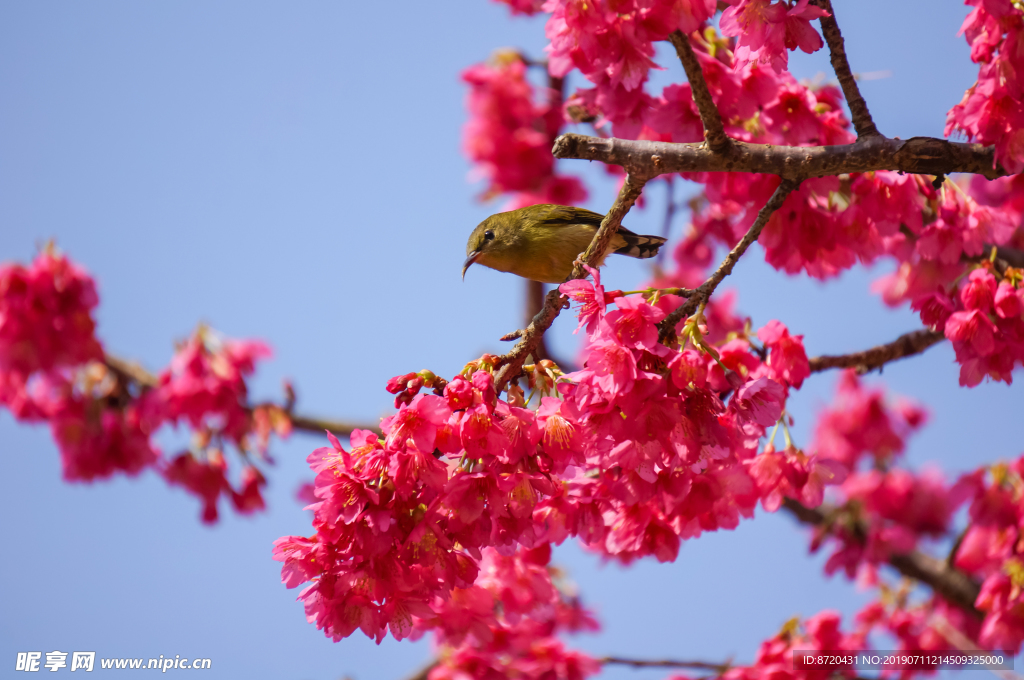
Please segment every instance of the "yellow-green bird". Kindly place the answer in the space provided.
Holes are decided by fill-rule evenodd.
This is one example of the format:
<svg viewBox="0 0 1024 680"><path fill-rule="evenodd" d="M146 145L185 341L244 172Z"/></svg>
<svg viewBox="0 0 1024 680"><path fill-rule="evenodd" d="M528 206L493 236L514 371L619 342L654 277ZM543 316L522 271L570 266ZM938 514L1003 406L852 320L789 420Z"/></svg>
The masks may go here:
<svg viewBox="0 0 1024 680"><path fill-rule="evenodd" d="M604 216L595 212L577 207L548 204L541 204L492 215L478 225L470 235L467 245L467 256L462 271L463 279L470 265L478 263L499 271L512 273L524 278L547 283L562 283L571 273L574 262L591 242ZM667 240L663 237L638 235L620 226L613 238L608 252L617 253L640 259L653 257ZM603 265L603 259L595 265Z"/></svg>

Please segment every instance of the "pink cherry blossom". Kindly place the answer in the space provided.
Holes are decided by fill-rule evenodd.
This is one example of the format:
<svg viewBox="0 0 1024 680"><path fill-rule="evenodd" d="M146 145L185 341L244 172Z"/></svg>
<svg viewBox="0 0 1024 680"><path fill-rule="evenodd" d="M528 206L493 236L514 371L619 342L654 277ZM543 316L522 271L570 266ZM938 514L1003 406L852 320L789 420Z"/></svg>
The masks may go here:
<svg viewBox="0 0 1024 680"><path fill-rule="evenodd" d="M191 338L180 346L167 369L159 375L159 385L154 394L152 407L172 422L185 421L193 428L213 427L236 442L241 441L250 427L250 416L246 409L247 389L245 378L253 372L257 360L270 356L270 348L258 341L237 341L221 337L206 328L200 328Z"/></svg>
<svg viewBox="0 0 1024 680"><path fill-rule="evenodd" d="M744 418L748 418L762 427L774 425L781 415L785 392L784 388L778 383L768 378L759 378L745 384L740 388L735 397L739 405L740 412Z"/></svg>
<svg viewBox="0 0 1024 680"><path fill-rule="evenodd" d="M415 397L410 404L403 406L396 415L385 419L381 424L386 436L386 446L392 450L403 446L410 438L421 452L432 452L438 427L446 421L451 412L445 400L435 395L420 394Z"/></svg>
<svg viewBox="0 0 1024 680"><path fill-rule="evenodd" d="M27 267L15 264L0 265L0 373L15 372L25 376L35 372L76 365L103 358L102 349L94 334L96 326L91 313L98 303L95 282L85 271L49 247Z"/></svg>
<svg viewBox="0 0 1024 680"><path fill-rule="evenodd" d="M575 333L584 328L588 334L593 332L596 326L604 316L607 304L604 288L601 283L599 271L584 264L584 268L593 280L593 284L588 279L576 279L560 284L559 291L581 306L578 312L579 324Z"/></svg>
<svg viewBox="0 0 1024 680"><path fill-rule="evenodd" d="M777 381L797 389L801 387L803 382L810 374L809 364L802 340L803 336L791 336L787 328L777 320L772 320L758 331L758 337L770 352L766 365L770 372L770 376Z"/></svg>
<svg viewBox="0 0 1024 680"><path fill-rule="evenodd" d="M771 2L767 0L729 0L730 6L723 13L720 24L724 34L737 37L736 58L742 62L754 62L770 65L776 72L785 70L788 63L788 51L798 48L807 53L811 53L823 47L823 41L809 21L827 14L824 10L809 4L809 0L799 0L792 6L785 2Z"/></svg>

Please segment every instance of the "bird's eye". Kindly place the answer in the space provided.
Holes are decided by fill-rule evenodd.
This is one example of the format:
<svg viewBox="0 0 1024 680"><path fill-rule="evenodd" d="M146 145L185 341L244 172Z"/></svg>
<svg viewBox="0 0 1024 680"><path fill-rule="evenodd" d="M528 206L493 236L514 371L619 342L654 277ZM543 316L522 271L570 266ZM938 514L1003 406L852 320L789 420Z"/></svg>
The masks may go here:
<svg viewBox="0 0 1024 680"><path fill-rule="evenodd" d="M494 239L495 237L494 233L492 230L488 230L484 232L484 239L488 241Z"/></svg>

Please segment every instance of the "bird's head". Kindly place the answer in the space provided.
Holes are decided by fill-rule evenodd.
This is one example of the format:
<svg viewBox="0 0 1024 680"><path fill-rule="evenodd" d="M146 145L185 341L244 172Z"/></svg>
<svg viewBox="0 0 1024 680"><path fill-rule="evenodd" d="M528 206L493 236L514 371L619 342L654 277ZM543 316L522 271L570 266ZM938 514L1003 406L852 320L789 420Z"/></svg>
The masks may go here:
<svg viewBox="0 0 1024 680"><path fill-rule="evenodd" d="M510 213L500 213L489 217L479 224L470 235L467 243L466 252L467 256L462 269L463 280L469 267L476 262L490 266L489 262L500 259L502 255L512 244L514 233L514 220L509 219Z"/></svg>

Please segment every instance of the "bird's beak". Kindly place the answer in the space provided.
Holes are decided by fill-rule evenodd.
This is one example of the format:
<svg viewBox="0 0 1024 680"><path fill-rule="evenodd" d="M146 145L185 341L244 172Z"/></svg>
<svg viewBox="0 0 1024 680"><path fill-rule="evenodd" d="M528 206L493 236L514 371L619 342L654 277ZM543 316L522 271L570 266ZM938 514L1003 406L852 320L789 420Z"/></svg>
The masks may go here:
<svg viewBox="0 0 1024 680"><path fill-rule="evenodd" d="M464 265L462 269L462 279L464 280L466 272L471 265L480 257L481 251L478 250L473 252L470 256L465 259Z"/></svg>

